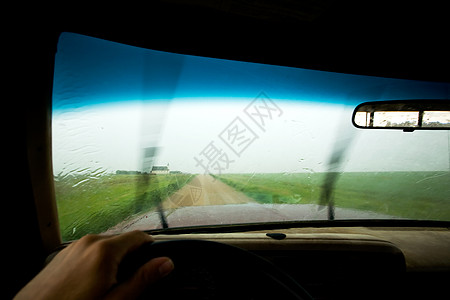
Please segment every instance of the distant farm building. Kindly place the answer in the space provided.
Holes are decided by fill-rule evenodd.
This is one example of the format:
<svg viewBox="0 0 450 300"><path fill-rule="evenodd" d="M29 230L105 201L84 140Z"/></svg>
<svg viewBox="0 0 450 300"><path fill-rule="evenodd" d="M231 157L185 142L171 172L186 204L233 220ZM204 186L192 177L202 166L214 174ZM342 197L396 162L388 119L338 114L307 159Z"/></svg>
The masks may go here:
<svg viewBox="0 0 450 300"><path fill-rule="evenodd" d="M151 174L169 174L169 170L168 166L153 166L151 172Z"/></svg>

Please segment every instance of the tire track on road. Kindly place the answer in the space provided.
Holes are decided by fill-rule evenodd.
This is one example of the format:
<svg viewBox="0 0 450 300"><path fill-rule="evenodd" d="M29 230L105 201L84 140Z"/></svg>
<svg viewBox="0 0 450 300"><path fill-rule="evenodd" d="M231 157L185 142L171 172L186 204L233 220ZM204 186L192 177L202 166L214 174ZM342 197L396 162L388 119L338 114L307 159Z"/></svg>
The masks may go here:
<svg viewBox="0 0 450 300"><path fill-rule="evenodd" d="M251 198L227 185L219 180L217 180L210 175L196 175L191 181L178 191L169 196L163 203L163 209L172 209L181 207L192 206L225 205L232 204L253 203L256 201Z"/></svg>

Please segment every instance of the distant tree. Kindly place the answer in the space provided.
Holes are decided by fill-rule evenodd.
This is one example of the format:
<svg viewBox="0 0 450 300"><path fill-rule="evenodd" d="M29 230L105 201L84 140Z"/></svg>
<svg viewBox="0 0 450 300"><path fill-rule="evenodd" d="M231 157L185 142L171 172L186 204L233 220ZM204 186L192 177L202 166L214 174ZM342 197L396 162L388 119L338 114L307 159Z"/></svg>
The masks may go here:
<svg viewBox="0 0 450 300"><path fill-rule="evenodd" d="M138 175L143 173L139 171L131 171L121 170L117 170L116 173L116 175Z"/></svg>

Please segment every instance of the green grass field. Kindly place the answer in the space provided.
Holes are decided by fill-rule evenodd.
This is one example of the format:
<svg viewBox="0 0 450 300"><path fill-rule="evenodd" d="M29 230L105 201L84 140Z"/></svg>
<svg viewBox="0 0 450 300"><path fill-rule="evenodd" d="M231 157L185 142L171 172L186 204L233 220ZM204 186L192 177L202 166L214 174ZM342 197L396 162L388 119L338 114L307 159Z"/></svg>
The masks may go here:
<svg viewBox="0 0 450 300"><path fill-rule="evenodd" d="M86 177L69 177L59 180L55 180L55 189L61 233L63 241L77 239L88 233L100 233L115 225L131 216L147 211L155 207L160 199L164 200L169 195L185 185L191 179L193 175L181 174L170 174L166 175L114 175L104 176L97 179L90 179Z"/></svg>
<svg viewBox="0 0 450 300"><path fill-rule="evenodd" d="M160 200L164 200L191 180L194 175L180 174L164 175L111 175L93 179L85 177L70 177L55 181L55 188L62 239L66 241L79 238L88 233L99 233L104 231L134 215L153 209ZM450 220L450 172L382 172L380 173L345 173L338 177L334 194L335 207L356 209L412 219ZM287 173L285 174L224 174L217 178L261 203L318 204L321 194L325 173Z"/></svg>
<svg viewBox="0 0 450 300"><path fill-rule="evenodd" d="M434 220L450 220L450 172L380 172L378 173L343 173L338 178L334 192L334 201L336 207L357 209L406 218ZM325 173L295 173L291 174L224 174L217 178L261 203L281 203L318 204L325 176Z"/></svg>

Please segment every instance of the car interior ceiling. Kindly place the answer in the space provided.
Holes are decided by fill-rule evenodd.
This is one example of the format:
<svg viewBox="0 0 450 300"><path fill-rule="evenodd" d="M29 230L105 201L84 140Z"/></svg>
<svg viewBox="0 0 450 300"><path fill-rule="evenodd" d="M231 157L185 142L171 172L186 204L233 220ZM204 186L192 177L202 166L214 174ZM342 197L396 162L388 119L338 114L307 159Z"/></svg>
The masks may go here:
<svg viewBox="0 0 450 300"><path fill-rule="evenodd" d="M346 73L442 82L450 82L445 7L431 2L355 1L248 1L228 0L215 4L205 1L160 0L145 4L112 4L108 7L68 2L64 4L19 8L19 19L25 27L16 27L13 31L22 65L15 80L21 86L12 103L14 114L6 119L16 125L8 142L6 158L12 165L13 172L4 187L13 186L14 194L3 210L6 215L4 230L7 236L5 258L10 262L4 272L7 281L6 296L11 297L41 269L46 258L60 241L52 185L49 127L54 57L59 32L69 31L140 47L186 54ZM220 234L212 233L206 238L243 247L265 257L293 273L298 279L317 291L317 298L334 297L319 291L328 289L346 296L353 285L355 298L374 288L373 283L380 289L376 295L383 296L390 290L397 296L438 295L446 290L450 273L448 261L449 239L448 228L432 228L428 231L420 228L403 228L367 227L357 226L322 227L318 225L304 228L274 230L289 235L289 239L276 240L266 236L266 231L251 231L251 239L237 233ZM158 239L172 239L178 237L160 235ZM405 275L407 267L412 271ZM424 243L429 246L420 250ZM193 238L182 234L182 238Z"/></svg>

